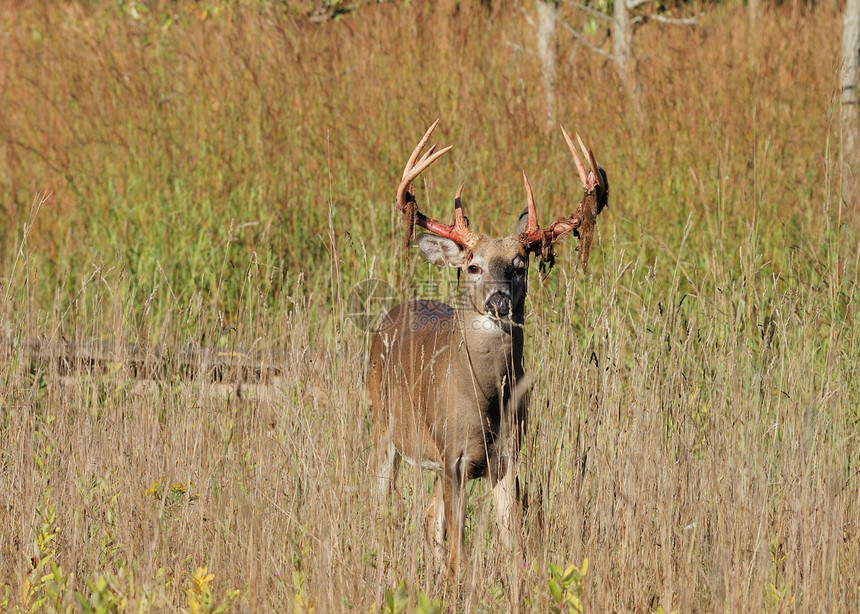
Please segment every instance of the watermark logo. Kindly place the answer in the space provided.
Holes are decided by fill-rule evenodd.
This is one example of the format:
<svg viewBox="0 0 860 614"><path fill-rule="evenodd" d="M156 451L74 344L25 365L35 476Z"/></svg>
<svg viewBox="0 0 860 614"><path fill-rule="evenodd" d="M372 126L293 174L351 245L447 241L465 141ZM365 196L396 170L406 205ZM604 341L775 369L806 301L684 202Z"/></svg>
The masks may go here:
<svg viewBox="0 0 860 614"><path fill-rule="evenodd" d="M424 301L420 306L416 306L407 313L400 313L401 324L406 325L413 330L419 330L431 324L440 330L450 327L462 326L463 322L452 317L454 310L474 310L468 297L472 294L479 293L477 288L470 294L467 281L452 282L440 281L416 281L404 297L391 285L381 280L369 279L357 283L351 290L347 298L346 318L361 331L371 333L381 332L393 326L395 322L387 315L394 306L409 300ZM491 330L501 325L511 324L506 316L498 318L488 314L482 317L469 319L469 325L476 330Z"/></svg>
<svg viewBox="0 0 860 614"><path fill-rule="evenodd" d="M369 279L358 283L353 287L348 296L346 317L360 330L367 332L378 332L383 327L386 314L395 305L401 302L398 293L392 286L381 280Z"/></svg>

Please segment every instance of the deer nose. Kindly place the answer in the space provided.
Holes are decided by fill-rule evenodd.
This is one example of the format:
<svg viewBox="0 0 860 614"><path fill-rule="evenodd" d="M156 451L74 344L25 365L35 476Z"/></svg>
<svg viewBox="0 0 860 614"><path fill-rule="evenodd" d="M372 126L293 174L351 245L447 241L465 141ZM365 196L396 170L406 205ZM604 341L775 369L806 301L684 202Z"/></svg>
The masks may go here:
<svg viewBox="0 0 860 614"><path fill-rule="evenodd" d="M503 317L509 315L511 308L511 298L508 293L497 291L490 295L486 301L485 306L486 311L497 316Z"/></svg>

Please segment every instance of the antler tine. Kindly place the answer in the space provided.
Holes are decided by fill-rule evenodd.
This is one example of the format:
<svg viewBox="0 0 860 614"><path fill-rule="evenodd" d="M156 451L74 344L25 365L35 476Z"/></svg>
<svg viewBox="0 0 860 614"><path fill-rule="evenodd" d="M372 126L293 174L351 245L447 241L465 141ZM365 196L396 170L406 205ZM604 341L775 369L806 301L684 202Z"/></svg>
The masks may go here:
<svg viewBox="0 0 860 614"><path fill-rule="evenodd" d="M583 186L584 188L587 184L587 173L583 164L569 135L562 125L560 126L567 145L574 159L575 164Z"/></svg>
<svg viewBox="0 0 860 614"><path fill-rule="evenodd" d="M411 183L425 170L437 160L454 147L448 146L437 152L423 156L417 165L413 166L414 162L414 158L418 155L413 152L413 156L407 164L407 168L404 171L403 177L398 188L396 200L398 207L401 211L405 209L405 194Z"/></svg>
<svg viewBox="0 0 860 614"><path fill-rule="evenodd" d="M590 161L589 150L585 145L582 140L578 132L575 135L579 146L582 152L584 157Z"/></svg>
<svg viewBox="0 0 860 614"><path fill-rule="evenodd" d="M593 152L585 146L580 136L576 133L576 138L583 155L588 161L591 170L587 171L570 136L562 125L561 130L575 163L583 188L583 196L574 212L568 216L558 218L545 228L537 227L536 214L534 224L537 228L532 225L533 198L529 184L524 174L530 217L527 230L520 236L524 246L530 251L546 254L551 252L553 246L560 237L572 231L577 232L580 238L580 245L578 249L583 268L587 266L597 216L607 204L608 189L604 173L598 166Z"/></svg>
<svg viewBox="0 0 860 614"><path fill-rule="evenodd" d="M419 165L424 162L427 158L435 152L437 147L438 143L434 143L421 157L418 161Z"/></svg>
<svg viewBox="0 0 860 614"><path fill-rule="evenodd" d="M427 130L413 151L403 171L402 179L405 179L410 170L412 170L416 160L438 124L441 118L437 118Z"/></svg>
<svg viewBox="0 0 860 614"><path fill-rule="evenodd" d="M466 227L466 222L461 203L461 198L464 187L464 183L462 183L455 194L454 205L454 212L455 220L454 227Z"/></svg>
<svg viewBox="0 0 860 614"><path fill-rule="evenodd" d="M420 226L433 233L450 239L467 248L472 249L480 237L469 230L461 205L462 184L456 195L455 202L455 219L453 225L443 224L421 213L416 206L411 187L414 180L438 159L451 150L452 145L436 151L437 144L432 145L427 152L421 155L422 150L429 140L432 133L439 122L438 118L426 132L410 156L402 175L401 181L397 189L396 204L397 208L406 215L406 244L413 235L415 225Z"/></svg>
<svg viewBox="0 0 860 614"><path fill-rule="evenodd" d="M597 164L596 159L592 150L588 149L589 158L589 162L593 170L598 185L605 191L608 190L604 180L603 174Z"/></svg>
<svg viewBox="0 0 860 614"><path fill-rule="evenodd" d="M442 223L430 218L417 211L417 216L416 223L430 232L439 236L448 238L468 249L472 250L479 239L479 236L468 229L468 225L463 212L461 198L464 185L462 183L455 196L454 203L454 223L450 225Z"/></svg>
<svg viewBox="0 0 860 614"><path fill-rule="evenodd" d="M404 182L410 183L437 160L454 147L452 146L448 146L430 155L425 155L414 168L412 168L404 178Z"/></svg>
<svg viewBox="0 0 860 614"><path fill-rule="evenodd" d="M523 177L526 194L527 204L528 220L526 232L529 236L537 232L539 232L540 228L538 221L535 203L531 186L524 171L523 172Z"/></svg>
<svg viewBox="0 0 860 614"><path fill-rule="evenodd" d="M605 189L604 182L592 150L586 147L578 133L575 134L579 145L591 168L591 172L595 178L595 183Z"/></svg>

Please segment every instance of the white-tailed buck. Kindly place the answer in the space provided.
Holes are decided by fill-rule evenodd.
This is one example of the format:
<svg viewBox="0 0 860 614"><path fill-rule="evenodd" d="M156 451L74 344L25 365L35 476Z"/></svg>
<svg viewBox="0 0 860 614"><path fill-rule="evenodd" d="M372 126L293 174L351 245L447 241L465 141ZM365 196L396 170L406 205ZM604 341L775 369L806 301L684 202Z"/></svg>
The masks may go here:
<svg viewBox="0 0 860 614"><path fill-rule="evenodd" d="M580 235L579 255L584 268L587 264L596 218L608 201L607 176L577 135L577 140L590 169L585 168L568 134L562 130L585 191L575 211L543 228L539 226L531 187L524 174L527 207L510 236L496 239L470 231L460 203L461 188L454 200L454 225L440 223L417 210L413 181L452 147L421 154L439 120L427 130L408 160L397 192L396 205L406 216L408 241L417 225L430 232L417 235L417 244L426 259L435 265L462 269L462 295L456 307L429 300L417 300L393 307L372 340L368 384L375 416L376 472L380 497L385 497L393 487L401 458L440 474L434 498L427 512L427 526L439 563L444 560L444 537L449 539L448 570L456 576L460 564L466 508L465 485L470 478L489 478L503 541L509 545L519 527L517 459L527 420L528 383L522 365L527 274L531 253L548 257L559 238L570 232Z"/></svg>

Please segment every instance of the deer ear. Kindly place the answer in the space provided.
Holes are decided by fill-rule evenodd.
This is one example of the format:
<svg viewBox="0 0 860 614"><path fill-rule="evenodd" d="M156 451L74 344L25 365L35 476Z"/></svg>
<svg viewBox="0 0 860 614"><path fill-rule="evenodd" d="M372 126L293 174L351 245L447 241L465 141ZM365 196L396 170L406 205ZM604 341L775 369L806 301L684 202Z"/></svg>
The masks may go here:
<svg viewBox="0 0 860 614"><path fill-rule="evenodd" d="M431 263L441 267L458 267L464 263L466 250L457 243L450 239L426 233L421 233L416 239L419 248L426 260Z"/></svg>
<svg viewBox="0 0 860 614"><path fill-rule="evenodd" d="M529 219L528 208L525 208L521 213L518 218L513 231L512 235L515 236L522 234L526 231Z"/></svg>

